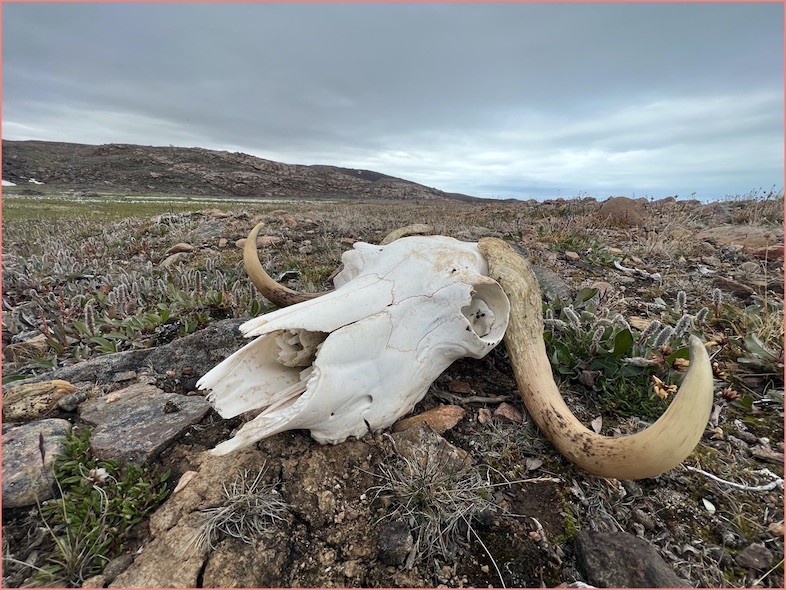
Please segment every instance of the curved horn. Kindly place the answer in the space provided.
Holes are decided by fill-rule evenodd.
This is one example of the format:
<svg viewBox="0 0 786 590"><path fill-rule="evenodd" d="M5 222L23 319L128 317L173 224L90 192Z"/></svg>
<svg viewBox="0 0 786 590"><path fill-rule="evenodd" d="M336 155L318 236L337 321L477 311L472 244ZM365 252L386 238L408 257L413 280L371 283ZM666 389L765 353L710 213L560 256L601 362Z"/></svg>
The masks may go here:
<svg viewBox="0 0 786 590"><path fill-rule="evenodd" d="M424 224L413 224L392 231L381 241L380 245L386 245L402 237L420 235L431 235L435 232L432 226Z"/></svg>
<svg viewBox="0 0 786 590"><path fill-rule="evenodd" d="M247 238L243 251L243 259L246 272L252 282L261 294L279 307L285 307L318 297L325 293L310 293L302 294L292 290L278 283L269 276L264 269L257 255L257 236L264 223L260 223L253 228Z"/></svg>
<svg viewBox="0 0 786 590"><path fill-rule="evenodd" d="M572 413L565 403L554 381L543 338L542 300L537 281L527 261L512 251L504 241L493 238L480 239L479 247L489 263L489 275L501 284L511 303L510 323L504 339L511 359L515 376L524 404L539 427L566 458L583 469L599 476L620 479L636 479L656 476L676 466L690 454L699 442L709 418L713 402L713 380L709 357L702 342L696 336L690 339L690 366L672 403L656 422L644 430L628 436L613 438L600 435L586 428Z"/></svg>
<svg viewBox="0 0 786 590"><path fill-rule="evenodd" d="M253 228L247 237L243 252L244 267L249 278L261 294L279 307L285 307L318 297L325 293L299 293L278 283L270 277L264 269L258 257L256 243L258 234L265 223L260 223ZM402 237L416 235L433 235L433 227L423 224L414 224L391 231L382 241L380 245L386 245Z"/></svg>

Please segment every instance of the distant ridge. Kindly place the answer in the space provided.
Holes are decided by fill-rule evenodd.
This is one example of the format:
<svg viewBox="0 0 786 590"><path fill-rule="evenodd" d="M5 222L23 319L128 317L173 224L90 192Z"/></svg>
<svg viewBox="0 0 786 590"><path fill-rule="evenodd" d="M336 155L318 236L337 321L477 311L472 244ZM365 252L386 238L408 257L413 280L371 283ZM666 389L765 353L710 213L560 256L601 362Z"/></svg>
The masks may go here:
<svg viewBox="0 0 786 590"><path fill-rule="evenodd" d="M136 193L171 193L189 195L237 196L267 198L310 198L437 200L486 201L484 199L456 193L448 193L413 182L372 171L324 165L298 165L281 163L238 152L217 151L200 148L160 147L123 144L91 145L59 142L2 140L2 178L20 185L28 183L31 178L49 185L60 185L83 190L124 191Z"/></svg>

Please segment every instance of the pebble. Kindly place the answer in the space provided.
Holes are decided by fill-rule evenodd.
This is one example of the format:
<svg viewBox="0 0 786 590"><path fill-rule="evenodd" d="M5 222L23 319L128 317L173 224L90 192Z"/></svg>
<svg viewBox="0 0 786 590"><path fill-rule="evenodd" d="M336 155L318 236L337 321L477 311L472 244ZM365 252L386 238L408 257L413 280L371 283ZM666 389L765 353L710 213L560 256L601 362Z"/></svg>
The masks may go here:
<svg viewBox="0 0 786 590"><path fill-rule="evenodd" d="M380 522L378 530L377 550L380 561L387 566L399 566L404 564L414 545L414 541L408 525L404 522L399 520L389 520Z"/></svg>
<svg viewBox="0 0 786 590"><path fill-rule="evenodd" d="M518 424L523 424L523 415L516 408L504 402L498 406L494 412L494 416L500 417Z"/></svg>
<svg viewBox="0 0 786 590"><path fill-rule="evenodd" d="M86 400L87 396L85 392L79 391L73 394L68 395L60 399L57 404L60 409L67 412L75 411L79 404Z"/></svg>
<svg viewBox="0 0 786 590"><path fill-rule="evenodd" d="M762 544L754 543L742 550L736 557L736 562L740 567L749 568L761 571L769 569L773 562L773 553Z"/></svg>
<svg viewBox="0 0 786 590"><path fill-rule="evenodd" d="M577 253L573 251L565 251L564 254L566 259L567 259L571 261L577 261L580 259L580 255Z"/></svg>
<svg viewBox="0 0 786 590"><path fill-rule="evenodd" d="M195 248L193 245L186 243L182 242L174 245L169 248L166 252L166 254L171 254L191 252L195 250Z"/></svg>
<svg viewBox="0 0 786 590"><path fill-rule="evenodd" d="M419 424L424 424L441 434L455 427L463 418L465 414L465 410L459 406L451 405L441 405L420 414L402 419L395 423L392 428L393 432L400 432Z"/></svg>

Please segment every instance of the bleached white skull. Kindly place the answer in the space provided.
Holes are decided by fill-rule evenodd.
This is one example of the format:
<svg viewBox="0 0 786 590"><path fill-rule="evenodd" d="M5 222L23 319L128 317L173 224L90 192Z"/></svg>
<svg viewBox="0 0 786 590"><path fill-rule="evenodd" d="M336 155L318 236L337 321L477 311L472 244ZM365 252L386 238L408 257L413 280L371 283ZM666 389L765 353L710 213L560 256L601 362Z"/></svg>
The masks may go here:
<svg viewBox="0 0 786 590"><path fill-rule="evenodd" d="M342 256L343 269L334 279L336 290L251 320L239 328L247 336L257 338L204 375L198 387L212 390L208 397L221 417L229 418L255 409L262 412L243 426L235 437L217 446L213 452L222 455L284 430L309 429L313 438L322 443L336 443L390 426L423 398L432 382L458 357L482 358L502 340L508 323L510 304L500 285L489 277L487 263L475 244L441 236L410 236L381 247L360 242Z"/></svg>
<svg viewBox="0 0 786 590"><path fill-rule="evenodd" d="M234 438L218 445L212 452L220 455L248 445L267 436L290 429L309 429L317 442L334 443L386 427L411 410L426 393L431 382L454 360L463 356L481 358L504 338L522 400L533 420L562 454L583 469L604 477L622 479L652 477L678 465L691 453L703 434L713 403L713 374L706 348L695 335L690 342L691 364L671 405L655 423L635 434L619 437L605 437L587 428L569 411L554 381L543 338L542 297L530 265L501 240L486 237L474 245L443 236L401 237L430 231L426 226L411 226L391 233L380 246L359 243L342 257L344 267L334 280L337 289L326 294L300 294L278 284L263 269L256 254L256 239L262 223L251 230L244 249L245 268L256 288L282 309L242 324L241 331L256 339L208 372L198 383L202 389L213 389L208 398L225 419L254 410L260 413L240 429Z"/></svg>

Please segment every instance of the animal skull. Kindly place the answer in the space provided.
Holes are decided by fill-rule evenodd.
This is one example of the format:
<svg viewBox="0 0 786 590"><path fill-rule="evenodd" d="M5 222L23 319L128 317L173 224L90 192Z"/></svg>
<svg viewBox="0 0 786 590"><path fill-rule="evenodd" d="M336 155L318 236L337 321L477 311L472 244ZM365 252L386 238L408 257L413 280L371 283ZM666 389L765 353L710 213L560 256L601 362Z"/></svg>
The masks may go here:
<svg viewBox="0 0 786 590"><path fill-rule="evenodd" d="M431 382L459 356L482 358L504 337L524 405L537 424L559 451L581 468L606 478L629 479L653 477L676 466L692 452L703 434L713 403L712 371L705 347L695 336L690 341L691 364L669 409L652 425L636 434L615 438L598 435L579 422L565 404L554 381L544 343L540 291L530 266L501 240L486 238L473 245L442 236L400 237L425 232L422 225L396 231L380 247L360 242L341 258L345 268L334 278L336 289L328 294L300 294L275 283L259 264L255 243L261 224L251 230L244 251L244 264L251 280L268 299L284 308L242 324L243 333L257 338L208 372L197 384L203 389L213 389L208 398L225 419L252 410L263 410L234 436L211 451L222 455L284 430L306 427L317 441L335 443L389 426L408 411L424 396Z"/></svg>
<svg viewBox="0 0 786 590"><path fill-rule="evenodd" d="M281 431L307 428L319 443L336 443L390 426L424 397L431 383L458 357L482 358L503 339L511 305L498 283L488 277L487 263L476 245L441 236L401 238L384 247L360 242L342 256L343 270L334 278L335 290L317 299L312 298L246 322L240 329L247 336L257 338L211 370L199 381L199 387L212 390L208 397L221 417L229 418L251 410L262 410L257 417L244 425L234 438L217 446L213 453L224 454Z"/></svg>

